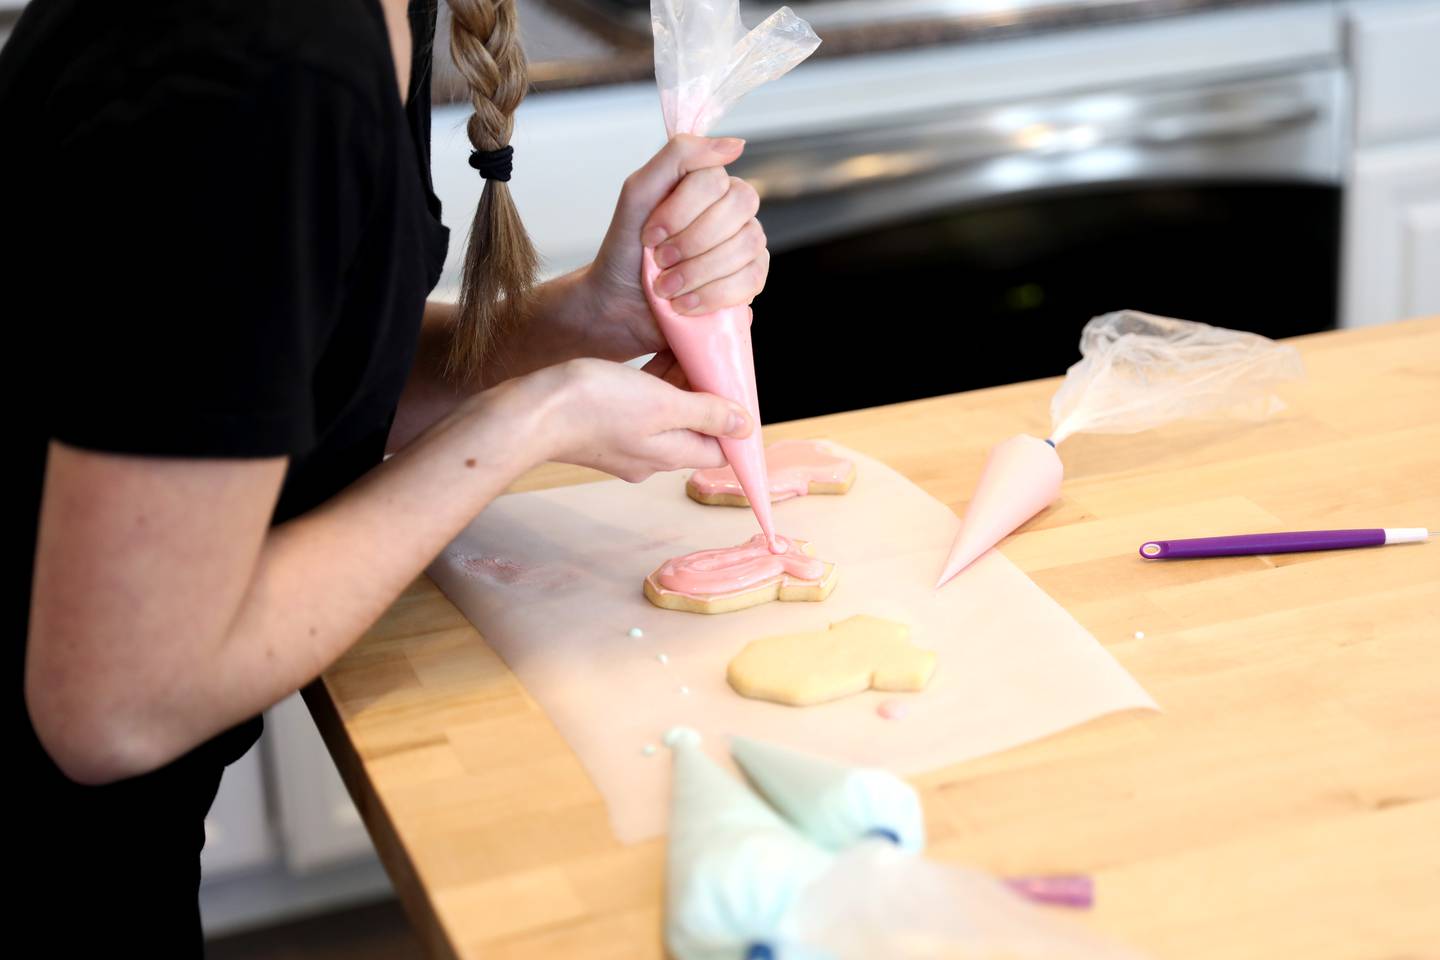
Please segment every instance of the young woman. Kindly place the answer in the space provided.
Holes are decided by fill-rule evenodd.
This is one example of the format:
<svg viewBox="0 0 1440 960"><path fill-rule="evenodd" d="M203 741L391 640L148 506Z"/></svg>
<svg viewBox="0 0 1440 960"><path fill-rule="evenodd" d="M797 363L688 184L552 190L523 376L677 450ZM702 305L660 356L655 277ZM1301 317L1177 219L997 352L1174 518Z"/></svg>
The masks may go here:
<svg viewBox="0 0 1440 960"><path fill-rule="evenodd" d="M472 91L471 163L488 181L474 221L460 306L425 303L445 259L447 236L429 180L429 75L436 0L33 0L0 57L0 168L10 192L3 222L11 266L0 289L13 347L6 387L20 481L10 507L20 529L10 548L22 572L10 585L12 726L19 734L16 831L20 833L18 935L60 954L137 949L159 957L202 951L196 896L204 819L225 767L255 743L262 711L315 677L357 638L457 531L525 469L548 458L592 466L633 481L659 470L721 463L715 437L752 430L742 410L716 397L685 391L637 286L642 239L668 268L657 287L685 313L747 303L762 287L768 261L754 190L724 173L740 142L678 137L625 182L607 238L589 268L533 286L535 258L508 195L513 114L527 84L513 0L452 0L452 52ZM647 373L614 362L659 349Z"/></svg>

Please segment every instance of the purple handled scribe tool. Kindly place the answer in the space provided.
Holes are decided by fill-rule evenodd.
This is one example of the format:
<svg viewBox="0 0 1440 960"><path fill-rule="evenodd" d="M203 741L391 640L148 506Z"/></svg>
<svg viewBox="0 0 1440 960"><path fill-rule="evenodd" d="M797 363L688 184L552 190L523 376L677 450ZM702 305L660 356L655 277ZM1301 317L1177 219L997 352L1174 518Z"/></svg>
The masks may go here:
<svg viewBox="0 0 1440 960"><path fill-rule="evenodd" d="M1076 908L1090 908L1094 902L1094 881L1088 874L1063 875L1016 876L1005 878L1004 882L1014 891L1027 899L1038 903Z"/></svg>
<svg viewBox="0 0 1440 960"><path fill-rule="evenodd" d="M1177 559L1316 551L1424 542L1432 533L1425 528L1376 528L1268 533L1188 539L1146 541L1139 547L1139 555L1146 559Z"/></svg>

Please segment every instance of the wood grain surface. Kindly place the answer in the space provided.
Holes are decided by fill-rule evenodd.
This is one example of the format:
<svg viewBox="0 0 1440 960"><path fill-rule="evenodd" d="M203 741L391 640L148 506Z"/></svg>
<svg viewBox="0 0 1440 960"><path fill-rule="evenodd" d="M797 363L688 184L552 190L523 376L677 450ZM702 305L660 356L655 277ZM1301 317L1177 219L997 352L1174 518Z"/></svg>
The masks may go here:
<svg viewBox="0 0 1440 960"><path fill-rule="evenodd" d="M1278 529L1440 525L1440 317L1298 339L1309 377L1282 390L1290 408L1266 423L1191 422L1130 436L1077 436L1064 443L1064 498L1005 542L1003 551L1088 628L1161 703L1164 713L1117 715L1027 746L918 777L932 840L931 855L1004 873L1093 873L1099 898L1090 923L1162 958L1440 958L1440 543L1324 553L1150 564L1135 555L1141 540ZM663 842L623 847L610 836L603 801L547 718L459 612L423 577L355 647L306 691L311 708L415 925L436 957L660 958ZM1020 431L1045 435L1053 379L767 427L766 438L827 437L886 461L960 513L991 443ZM599 477L577 468L546 465L515 485L528 490Z"/></svg>

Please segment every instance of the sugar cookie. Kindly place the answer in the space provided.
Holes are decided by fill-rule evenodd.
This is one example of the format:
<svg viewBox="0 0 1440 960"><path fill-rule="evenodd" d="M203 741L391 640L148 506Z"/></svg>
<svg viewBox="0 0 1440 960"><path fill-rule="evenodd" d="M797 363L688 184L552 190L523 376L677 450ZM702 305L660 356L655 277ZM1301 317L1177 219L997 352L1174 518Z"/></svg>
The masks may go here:
<svg viewBox="0 0 1440 960"><path fill-rule="evenodd" d="M827 445L811 440L779 441L765 449L772 502L813 494L844 494L853 484L857 472L854 462L831 452ZM695 471L687 481L686 492L694 501L709 505L748 507L749 503L732 469L726 466Z"/></svg>
<svg viewBox="0 0 1440 960"><path fill-rule="evenodd" d="M767 637L750 642L728 663L727 680L741 696L796 706L813 705L873 689L888 691L917 691L925 688L936 666L936 653L915 647L909 640L909 626L862 614L828 626L825 630Z"/></svg>
<svg viewBox="0 0 1440 960"><path fill-rule="evenodd" d="M686 612L712 614L731 612L774 600L787 601L821 601L829 595L837 580L835 565L815 558L809 543L781 538L786 548L784 554L771 553L762 534L736 547L700 551L667 561L647 577L644 583L645 596L656 606Z"/></svg>

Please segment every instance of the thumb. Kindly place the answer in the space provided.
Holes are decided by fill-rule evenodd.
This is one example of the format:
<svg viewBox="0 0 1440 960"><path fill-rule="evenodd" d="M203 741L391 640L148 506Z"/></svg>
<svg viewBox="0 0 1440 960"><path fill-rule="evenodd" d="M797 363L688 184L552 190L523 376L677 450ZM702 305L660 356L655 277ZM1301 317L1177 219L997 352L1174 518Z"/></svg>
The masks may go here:
<svg viewBox="0 0 1440 960"><path fill-rule="evenodd" d="M740 439L749 436L754 427L750 416L740 405L712 394L679 390L680 398L677 427L716 437Z"/></svg>
<svg viewBox="0 0 1440 960"><path fill-rule="evenodd" d="M621 193L620 213L628 221L634 220L636 235L644 221L689 172L732 163L743 151L744 141L737 138L708 138L678 133L643 166L627 179Z"/></svg>

